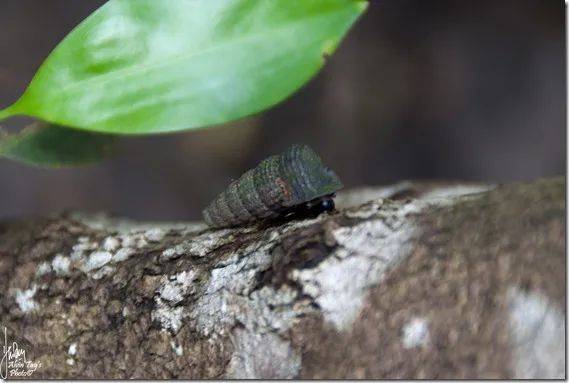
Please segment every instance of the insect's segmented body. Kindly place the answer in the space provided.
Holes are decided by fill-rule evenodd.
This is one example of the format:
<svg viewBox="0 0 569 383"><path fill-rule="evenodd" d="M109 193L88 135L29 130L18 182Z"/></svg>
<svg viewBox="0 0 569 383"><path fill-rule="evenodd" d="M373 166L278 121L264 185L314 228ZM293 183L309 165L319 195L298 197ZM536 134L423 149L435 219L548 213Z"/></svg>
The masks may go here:
<svg viewBox="0 0 569 383"><path fill-rule="evenodd" d="M278 216L297 206L319 198L333 194L343 186L335 173L324 165L316 153L306 145L294 145L282 154L272 156L264 160L256 167L246 172L237 180L231 183L202 213L207 224L213 227L221 227L234 226L259 220Z"/></svg>

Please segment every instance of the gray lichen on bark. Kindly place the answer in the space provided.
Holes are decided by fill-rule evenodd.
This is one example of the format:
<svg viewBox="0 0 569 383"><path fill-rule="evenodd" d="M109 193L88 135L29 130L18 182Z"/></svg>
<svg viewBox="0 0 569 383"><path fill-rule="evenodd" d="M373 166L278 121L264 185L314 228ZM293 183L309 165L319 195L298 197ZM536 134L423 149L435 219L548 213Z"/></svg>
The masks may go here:
<svg viewBox="0 0 569 383"><path fill-rule="evenodd" d="M338 195L339 211L312 219L268 223L232 229L211 230L198 223L140 223L98 215L70 214L5 223L0 226L1 325L7 327L9 338L26 348L28 357L43 362L33 377L130 378L206 378L210 377L305 378L451 378L564 377L565 186L563 178L503 186L400 183L391 187L362 189Z"/></svg>

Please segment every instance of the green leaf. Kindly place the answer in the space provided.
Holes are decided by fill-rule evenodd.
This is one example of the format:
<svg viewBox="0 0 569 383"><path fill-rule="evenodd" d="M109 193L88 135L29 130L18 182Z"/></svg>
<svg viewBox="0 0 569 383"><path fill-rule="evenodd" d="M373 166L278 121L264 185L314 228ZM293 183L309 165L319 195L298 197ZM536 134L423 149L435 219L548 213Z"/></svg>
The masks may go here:
<svg viewBox="0 0 569 383"><path fill-rule="evenodd" d="M28 164L45 167L59 167L86 164L98 162L112 153L112 145L116 140L116 136L87 132L41 123L36 123L22 130L19 134L0 134L0 156Z"/></svg>
<svg viewBox="0 0 569 383"><path fill-rule="evenodd" d="M346 32L368 5L365 1L354 0L110 0L73 30L55 49L42 65L24 95L6 111L0 111L0 118L18 114L33 116L61 125L117 134L136 134L175 131L222 123L256 113L281 101L309 80L324 64L324 56L332 53Z"/></svg>

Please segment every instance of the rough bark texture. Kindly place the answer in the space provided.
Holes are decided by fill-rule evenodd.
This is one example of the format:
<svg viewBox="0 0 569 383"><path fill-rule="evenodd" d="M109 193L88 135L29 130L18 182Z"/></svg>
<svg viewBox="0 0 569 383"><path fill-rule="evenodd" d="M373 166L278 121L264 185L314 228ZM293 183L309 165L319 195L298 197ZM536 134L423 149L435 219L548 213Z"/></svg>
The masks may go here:
<svg viewBox="0 0 569 383"><path fill-rule="evenodd" d="M6 328L6 344L26 351L26 360L42 363L32 374L33 378L447 378L564 378L565 370L565 180L561 178L501 186L402 183L391 187L360 189L338 196L339 211L312 219L281 222L228 230L209 230L201 224L141 224L106 217L70 214L0 223L0 325Z"/></svg>

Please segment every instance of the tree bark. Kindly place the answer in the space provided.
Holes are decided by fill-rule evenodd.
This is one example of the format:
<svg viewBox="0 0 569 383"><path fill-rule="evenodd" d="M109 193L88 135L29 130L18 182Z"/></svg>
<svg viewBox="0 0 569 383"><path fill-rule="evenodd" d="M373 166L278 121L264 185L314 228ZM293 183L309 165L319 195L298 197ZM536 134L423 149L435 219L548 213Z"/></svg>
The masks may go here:
<svg viewBox="0 0 569 383"><path fill-rule="evenodd" d="M565 378L565 178L558 178L511 185L433 184L403 183L389 187L360 189L338 195L338 212L304 220L273 222L231 229L212 230L199 223L138 223L104 216L69 213L46 217L0 223L1 338L5 346L1 371L11 373L5 362L19 359L23 350L33 378L535 378Z"/></svg>

